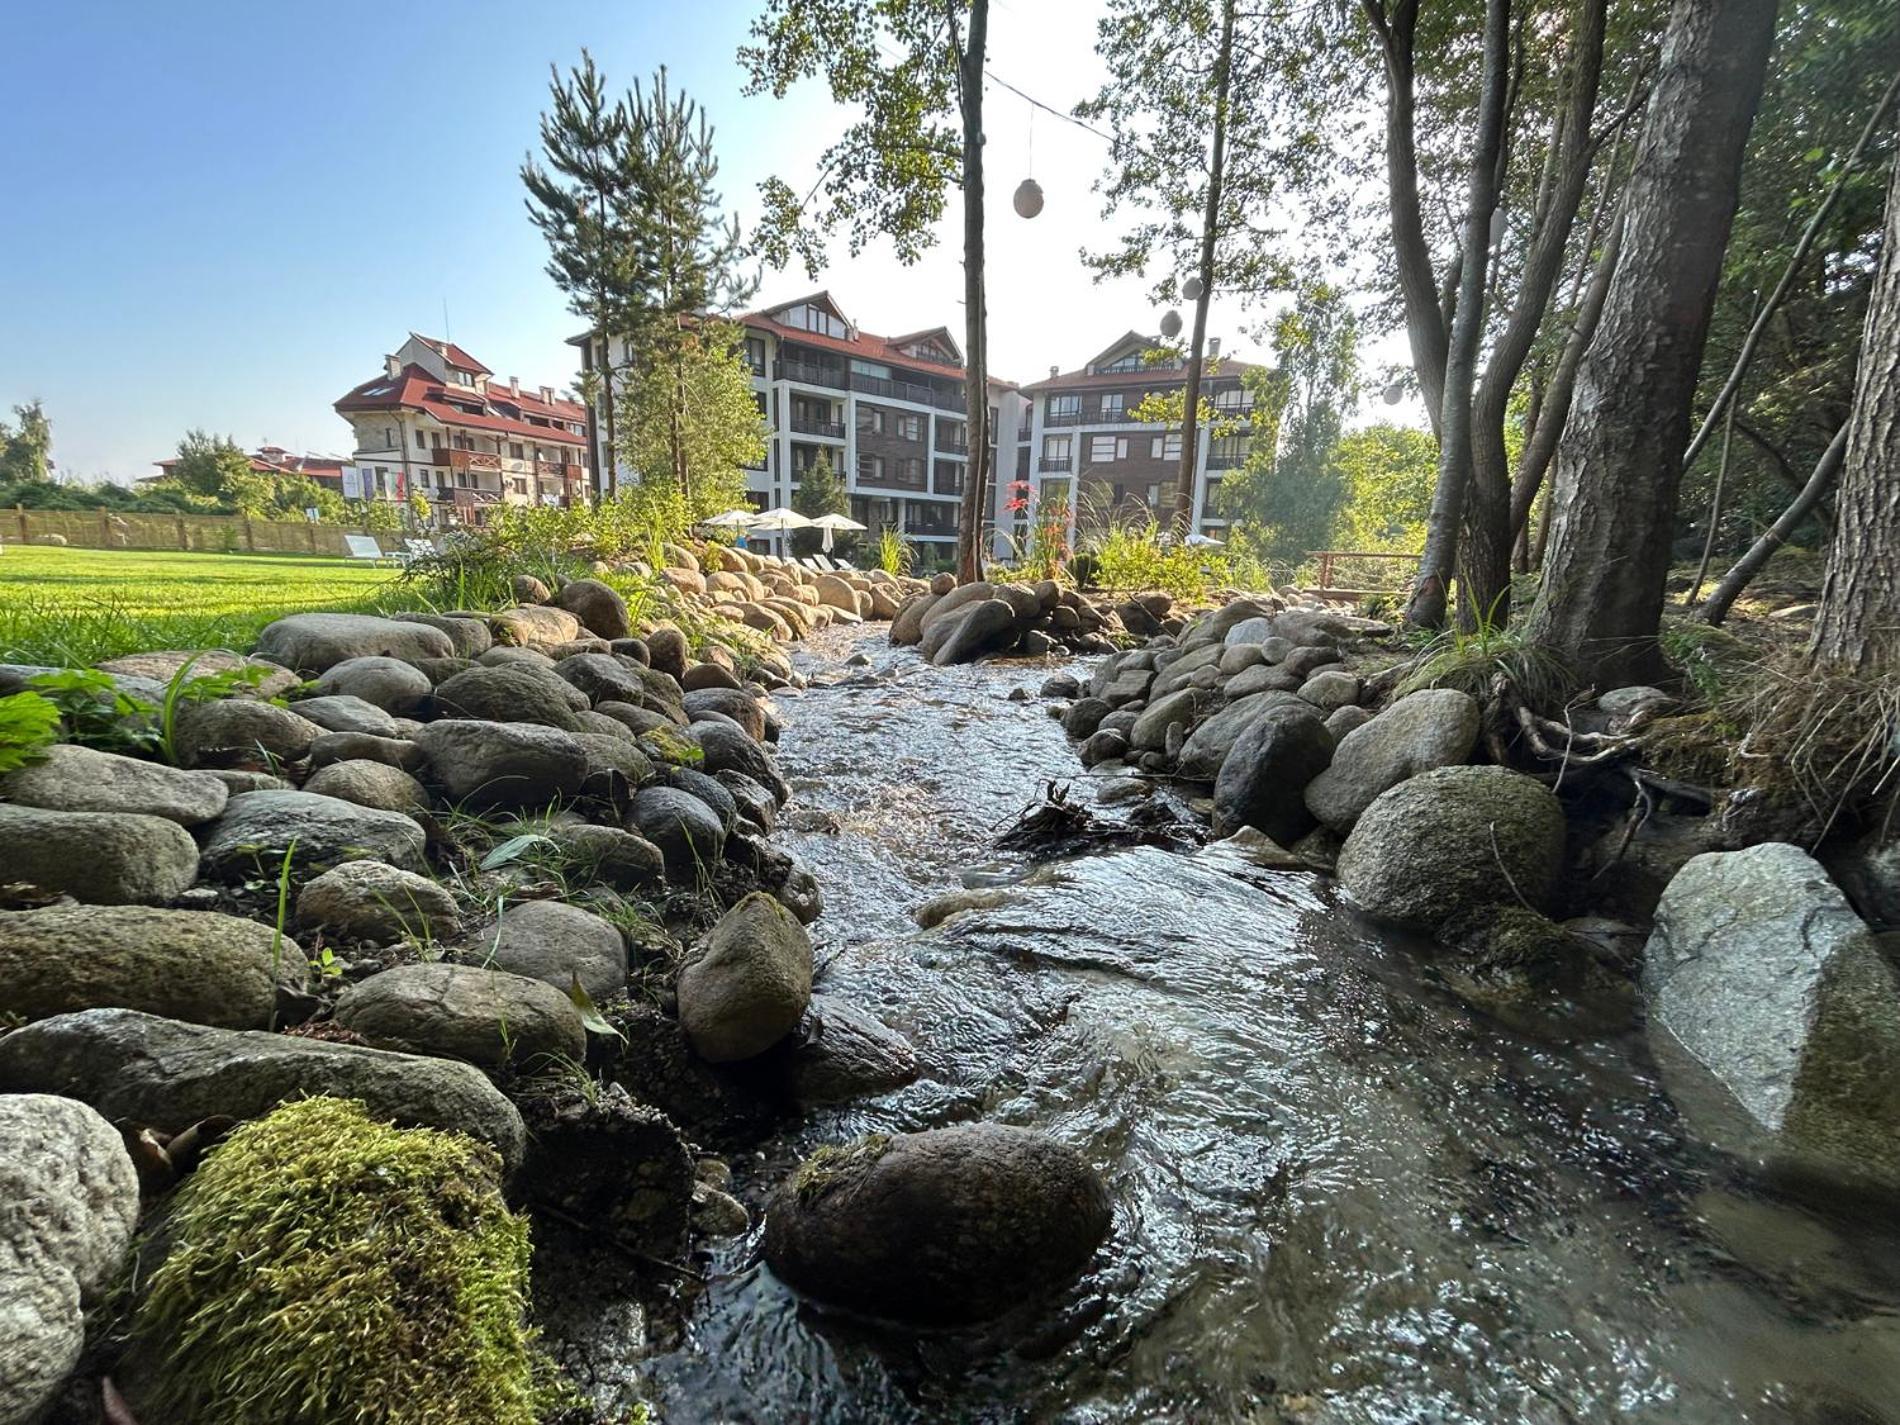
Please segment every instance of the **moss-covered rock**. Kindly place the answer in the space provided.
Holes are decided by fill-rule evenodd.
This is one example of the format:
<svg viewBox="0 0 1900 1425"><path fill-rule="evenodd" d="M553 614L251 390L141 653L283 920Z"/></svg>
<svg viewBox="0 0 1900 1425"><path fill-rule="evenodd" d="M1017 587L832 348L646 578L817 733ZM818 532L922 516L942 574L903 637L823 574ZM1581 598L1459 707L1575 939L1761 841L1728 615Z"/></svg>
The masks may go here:
<svg viewBox="0 0 1900 1425"><path fill-rule="evenodd" d="M170 1223L172 1248L137 1310L134 1324L137 1406L144 1418L222 1425L355 1425L532 1425L537 1417L535 1357L526 1315L530 1248L527 1221L509 1211L499 1191L500 1160L492 1148L455 1134L378 1123L354 1100L316 1098L288 1104L243 1127L210 1155L178 1195Z"/></svg>

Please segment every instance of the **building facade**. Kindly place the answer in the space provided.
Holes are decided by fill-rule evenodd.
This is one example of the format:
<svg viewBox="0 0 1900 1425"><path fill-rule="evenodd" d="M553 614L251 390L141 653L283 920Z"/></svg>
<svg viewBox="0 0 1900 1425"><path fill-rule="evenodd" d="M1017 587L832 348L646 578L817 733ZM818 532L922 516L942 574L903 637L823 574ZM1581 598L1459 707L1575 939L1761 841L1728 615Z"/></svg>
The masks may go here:
<svg viewBox="0 0 1900 1425"><path fill-rule="evenodd" d="M1054 367L1046 379L1021 387L1026 419L1020 431L1016 480L1025 499L1022 508L998 514L1019 538L1031 513L1047 498L1067 500L1072 531L1093 521L1153 516L1165 524L1171 516L1182 448L1181 427L1135 420L1134 413L1150 394L1181 394L1185 387L1184 362L1150 363L1148 353L1163 345L1161 339L1130 331L1079 369L1064 374ZM1207 439L1204 430L1197 443L1191 529L1215 535L1228 523L1218 512L1218 494L1223 474L1246 463L1249 437L1245 432ZM1252 414L1253 397L1243 380L1251 365L1222 360L1202 385L1202 395L1220 417L1244 418ZM1208 349L1210 364L1219 359L1219 341L1212 339Z"/></svg>
<svg viewBox="0 0 1900 1425"><path fill-rule="evenodd" d="M355 450L343 477L347 497L401 502L419 490L447 523L479 524L503 504L567 505L587 499L589 484L588 410L583 404L544 385L529 391L513 376L504 382L457 345L411 333L399 349L385 358L383 374L352 389L334 405L355 433Z"/></svg>
<svg viewBox="0 0 1900 1425"><path fill-rule="evenodd" d="M269 478L307 477L326 489L343 494L357 475L354 466L340 457L294 454L281 446L266 444L248 456L252 473ZM160 474L140 478L139 484L149 484L170 478L179 460L173 457L155 462Z"/></svg>

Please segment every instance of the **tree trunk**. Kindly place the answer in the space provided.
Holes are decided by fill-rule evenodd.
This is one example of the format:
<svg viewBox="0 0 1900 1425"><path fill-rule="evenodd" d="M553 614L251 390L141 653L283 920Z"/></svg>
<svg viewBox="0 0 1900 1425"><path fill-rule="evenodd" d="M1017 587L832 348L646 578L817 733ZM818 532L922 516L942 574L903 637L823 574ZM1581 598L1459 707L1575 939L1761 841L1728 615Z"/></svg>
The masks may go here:
<svg viewBox="0 0 1900 1425"><path fill-rule="evenodd" d="M1890 669L1900 662L1900 166L1897 162L1888 190L1883 250L1869 302L1837 504L1836 525L1810 654L1815 661L1865 672Z"/></svg>
<svg viewBox="0 0 1900 1425"><path fill-rule="evenodd" d="M1534 641L1567 662L1581 682L1604 688L1651 680L1662 672L1657 644L1690 411L1739 186L1742 155L1761 92L1774 30L1776 0L1675 0L1625 202L1623 253L1609 287L1598 334L1577 376L1576 415L1557 452L1549 551L1531 630Z"/></svg>
<svg viewBox="0 0 1900 1425"><path fill-rule="evenodd" d="M1479 341L1481 337L1491 218L1496 203L1509 44L1509 0L1487 0L1482 86L1471 162L1459 291L1448 350L1438 424L1440 447L1437 480L1427 522L1426 544L1407 610L1407 620L1417 627L1440 627L1444 622L1448 587L1454 569L1466 495L1472 480L1473 388ZM1504 577L1508 586L1508 544L1506 540Z"/></svg>
<svg viewBox="0 0 1900 1425"><path fill-rule="evenodd" d="M1775 522L1725 574L1699 612L1699 617L1714 626L1722 623L1733 604L1751 580L1811 513L1839 475L1847 445L1850 422L1841 427L1817 464L1806 485Z"/></svg>
<svg viewBox="0 0 1900 1425"><path fill-rule="evenodd" d="M966 329L966 462L958 545L958 578L965 583L981 579L983 561L981 535L988 460L985 292L983 133L982 99L987 37L988 0L971 0L967 41L960 63Z"/></svg>
<svg viewBox="0 0 1900 1425"><path fill-rule="evenodd" d="M1209 177L1204 213L1198 272L1202 288L1196 304L1185 383L1181 452L1174 502L1173 528L1183 538L1195 532L1192 513L1198 465L1198 407L1202 382L1207 320L1215 281L1214 265L1224 173L1227 119L1231 80L1234 21L1237 0L1223 0L1220 40L1216 61L1216 92L1211 143Z"/></svg>

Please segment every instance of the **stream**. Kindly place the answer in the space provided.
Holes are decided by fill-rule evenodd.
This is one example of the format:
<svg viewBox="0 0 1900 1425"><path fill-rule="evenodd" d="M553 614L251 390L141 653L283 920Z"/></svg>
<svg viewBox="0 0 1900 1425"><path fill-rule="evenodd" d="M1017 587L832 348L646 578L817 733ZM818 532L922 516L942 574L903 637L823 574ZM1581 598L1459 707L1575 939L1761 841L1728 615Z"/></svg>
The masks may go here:
<svg viewBox="0 0 1900 1425"><path fill-rule="evenodd" d="M797 791L779 839L813 866L828 903L814 930L821 990L848 998L909 1036L924 1066L918 1082L880 1098L818 1112L735 1167L741 1196L755 1204L804 1152L872 1130L910 1131L980 1118L1038 1128L1082 1150L1109 1182L1115 1226L1088 1274L1061 1295L981 1330L929 1335L840 1318L798 1301L759 1261L758 1232L720 1245L682 1338L643 1363L644 1385L670 1422L1132 1421L1900 1423L1900 1219L1890 1210L1787 1200L1685 1137L1637 1033L1595 1039L1534 1036L1477 1013L1435 981L1424 947L1367 926L1315 875L1258 870L1228 850L1113 849L1037 867L990 844L1055 778L1086 801L1093 785L1035 691L1058 662L932 668L872 626L821 632L798 655L811 687L782 695L781 765ZM918 932L909 911L928 897L964 886L1013 885L1013 901Z"/></svg>

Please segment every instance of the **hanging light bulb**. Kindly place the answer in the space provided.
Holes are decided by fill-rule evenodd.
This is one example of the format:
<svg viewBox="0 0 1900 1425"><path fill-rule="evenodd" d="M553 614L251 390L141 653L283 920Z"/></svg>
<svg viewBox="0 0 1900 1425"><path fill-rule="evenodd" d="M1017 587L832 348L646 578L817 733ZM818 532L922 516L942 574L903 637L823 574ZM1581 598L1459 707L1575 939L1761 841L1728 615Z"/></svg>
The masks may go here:
<svg viewBox="0 0 1900 1425"><path fill-rule="evenodd" d="M1184 299L1191 301L1197 301L1205 291L1205 287L1200 277L1198 275L1188 277L1181 288Z"/></svg>
<svg viewBox="0 0 1900 1425"><path fill-rule="evenodd" d="M1012 201L1015 212L1024 219L1033 219L1042 211L1044 204L1043 190L1034 178L1025 178L1015 190Z"/></svg>
<svg viewBox="0 0 1900 1425"><path fill-rule="evenodd" d="M1405 393L1405 386L1403 381L1395 380L1384 388L1382 395L1385 403L1389 405L1397 405L1403 400Z"/></svg>
<svg viewBox="0 0 1900 1425"><path fill-rule="evenodd" d="M1183 326L1183 320L1178 310L1170 309L1162 317L1160 323L1160 332L1165 338L1172 339L1179 335Z"/></svg>

